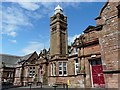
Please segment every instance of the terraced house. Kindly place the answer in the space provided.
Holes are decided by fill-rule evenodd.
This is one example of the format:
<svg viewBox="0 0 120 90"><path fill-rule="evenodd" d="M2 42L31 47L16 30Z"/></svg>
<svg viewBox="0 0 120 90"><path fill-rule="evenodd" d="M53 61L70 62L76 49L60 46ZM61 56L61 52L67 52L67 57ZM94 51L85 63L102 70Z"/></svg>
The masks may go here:
<svg viewBox="0 0 120 90"><path fill-rule="evenodd" d="M69 46L68 45L67 20L67 16L65 16L62 8L58 5L55 9L54 15L50 17L50 48L49 50L43 49L38 56L36 52L35 52L30 55L27 59L22 59L17 62L15 72L14 81L14 85L26 85L30 82L31 82L35 85L39 85L39 83L46 84L50 86L55 85L53 84L62 85L68 84L67 85L72 88L78 87L76 88L92 88L96 87L103 88L118 88L120 85L120 64L119 66L120 59L119 55L120 51L120 44L119 46L120 37L119 39L120 33L120 1L116 2L111 2L111 0L108 0L100 11L100 12L96 18L95 17L96 22L96 26L94 26L88 25L88 26L79 37L75 39L73 43Z"/></svg>

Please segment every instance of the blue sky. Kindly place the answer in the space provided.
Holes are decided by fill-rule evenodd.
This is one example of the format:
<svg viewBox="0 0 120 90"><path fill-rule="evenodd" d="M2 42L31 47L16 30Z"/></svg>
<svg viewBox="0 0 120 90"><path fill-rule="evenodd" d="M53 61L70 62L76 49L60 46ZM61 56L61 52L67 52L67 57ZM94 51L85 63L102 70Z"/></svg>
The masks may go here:
<svg viewBox="0 0 120 90"><path fill-rule="evenodd" d="M94 19L95 18L99 15L99 13L105 2L71 2L73 3L67 2L63 2L65 3L59 2L46 2L48 3L42 2L36 2L38 3L32 2L4 2L0 5L0 9L2 9L2 13L1 11L0 14L3 16L0 18L2 22L2 28L0 24L0 26L2 29L2 31L0 33L2 36L1 41L2 39L2 44L0 44L0 47L2 47L0 51L0 53L6 54L19 55L19 56L28 54L33 52L36 51L39 53L41 49L45 48L49 48L50 44L49 45L50 39L50 15L51 17L54 13L54 8L59 4L63 9L64 14L67 16L68 22L68 40L69 44L78 36L90 25L96 25L96 23Z"/></svg>

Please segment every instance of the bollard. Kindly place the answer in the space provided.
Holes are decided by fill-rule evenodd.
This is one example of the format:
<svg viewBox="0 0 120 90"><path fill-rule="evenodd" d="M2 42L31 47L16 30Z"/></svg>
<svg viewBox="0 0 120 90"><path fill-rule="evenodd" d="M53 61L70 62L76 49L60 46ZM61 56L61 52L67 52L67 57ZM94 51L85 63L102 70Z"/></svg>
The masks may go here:
<svg viewBox="0 0 120 90"><path fill-rule="evenodd" d="M40 84L42 89L42 82Z"/></svg>
<svg viewBox="0 0 120 90"><path fill-rule="evenodd" d="M68 85L66 83L66 90L68 90Z"/></svg>
<svg viewBox="0 0 120 90"><path fill-rule="evenodd" d="M53 85L54 89L55 90L56 90L57 85Z"/></svg>
<svg viewBox="0 0 120 90"><path fill-rule="evenodd" d="M31 90L32 83L28 83L29 87L30 85L30 90Z"/></svg>
<svg viewBox="0 0 120 90"><path fill-rule="evenodd" d="M67 82L67 86L69 89L70 85L70 80L68 80Z"/></svg>

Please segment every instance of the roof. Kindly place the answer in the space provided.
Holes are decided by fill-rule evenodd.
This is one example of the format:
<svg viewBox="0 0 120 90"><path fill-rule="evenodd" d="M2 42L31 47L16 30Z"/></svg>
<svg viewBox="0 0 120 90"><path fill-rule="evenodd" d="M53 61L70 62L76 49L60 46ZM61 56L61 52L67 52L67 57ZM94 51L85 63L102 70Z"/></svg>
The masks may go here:
<svg viewBox="0 0 120 90"><path fill-rule="evenodd" d="M27 60L35 53L37 52L33 52L33 53L31 53L21 57L21 59L20 57L16 63L18 63L19 61L19 63L27 61Z"/></svg>
<svg viewBox="0 0 120 90"><path fill-rule="evenodd" d="M17 56L5 54L0 54L0 60L1 64L3 61L8 67L12 67L15 66L15 62L22 57L18 56Z"/></svg>
<svg viewBox="0 0 120 90"><path fill-rule="evenodd" d="M31 53L24 56L20 56L10 55L4 54L0 54L0 58L1 64L2 62L5 63L6 67L15 67L15 65L19 62L24 62L30 58L35 52L33 53Z"/></svg>
<svg viewBox="0 0 120 90"><path fill-rule="evenodd" d="M28 60L31 56L33 53L29 53L31 54L28 54L20 58L21 62L23 60Z"/></svg>
<svg viewBox="0 0 120 90"><path fill-rule="evenodd" d="M84 33L87 33L95 29L95 26L93 26L89 25L84 31Z"/></svg>
<svg viewBox="0 0 120 90"><path fill-rule="evenodd" d="M63 10L62 7L61 8L59 4L55 9L56 10Z"/></svg>
<svg viewBox="0 0 120 90"><path fill-rule="evenodd" d="M54 10L55 10L54 14L61 13L59 14L63 14L63 10L61 6L60 8L59 4Z"/></svg>

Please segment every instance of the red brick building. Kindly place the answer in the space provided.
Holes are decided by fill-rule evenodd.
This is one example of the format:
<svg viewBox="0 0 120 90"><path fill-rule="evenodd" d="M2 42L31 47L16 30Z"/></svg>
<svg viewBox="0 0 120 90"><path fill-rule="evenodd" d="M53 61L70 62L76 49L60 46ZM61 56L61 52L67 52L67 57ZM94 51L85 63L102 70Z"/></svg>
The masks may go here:
<svg viewBox="0 0 120 90"><path fill-rule="evenodd" d="M53 84L67 83L69 80L70 86L71 87L83 87L87 88L94 87L98 87L115 88L119 87L119 75L120 71L119 66L119 45L119 17L120 7L119 9L120 3L118 2L113 2L107 1L101 10L99 16L95 19L96 21L96 26L88 26L85 31L84 29L84 34L80 35L69 48L69 52L65 55L66 49L68 49L66 46L67 26L67 20L66 16L64 16L62 8L58 6L55 12L54 16L51 17L51 25L50 23L51 29L51 42L50 53L51 57L49 61L49 65L48 67L49 73L48 84L52 85ZM61 49L61 47L63 48L65 49Z"/></svg>
<svg viewBox="0 0 120 90"><path fill-rule="evenodd" d="M63 10L59 5L55 8L55 12L53 16L50 17L50 48L49 50L43 49L39 55L38 57L36 53L31 54L29 58L29 59L24 60L24 64L22 61L18 63L20 65L16 68L15 79L14 83L16 84L18 83L22 85L26 85L26 83L31 82L35 83L40 82L44 83L42 84L47 84L51 86L55 84L59 85L66 84L70 87L85 88L92 88L96 87L103 88L118 88L120 83L120 71L119 58L120 49L119 42L120 30L120 1L118 0L119 2L113 2L109 1L105 3L105 4L101 10L97 18L95 18L96 22L96 26L88 26L79 37L75 39L71 46L68 46L67 40L68 36L67 29L67 18L68 17L63 14ZM18 70L22 70L19 74L20 78L16 76ZM35 67L34 70L34 76L33 73L33 68L30 67ZM29 77L31 73L32 73L32 77ZM35 79L34 77L35 74Z"/></svg>
<svg viewBox="0 0 120 90"><path fill-rule="evenodd" d="M113 87L119 87L119 80L120 76L119 75L120 71L119 56L120 51L119 44L119 38L120 34L119 36L120 29L119 31L120 27L119 28L120 24L119 22L120 18L120 1L118 0L118 2L107 2L103 8L102 8L100 13L98 17L96 19L97 26L101 25L103 26L100 32L99 33L99 39L101 55L101 58L104 65L103 69L105 80L105 86L108 87L112 88Z"/></svg>

